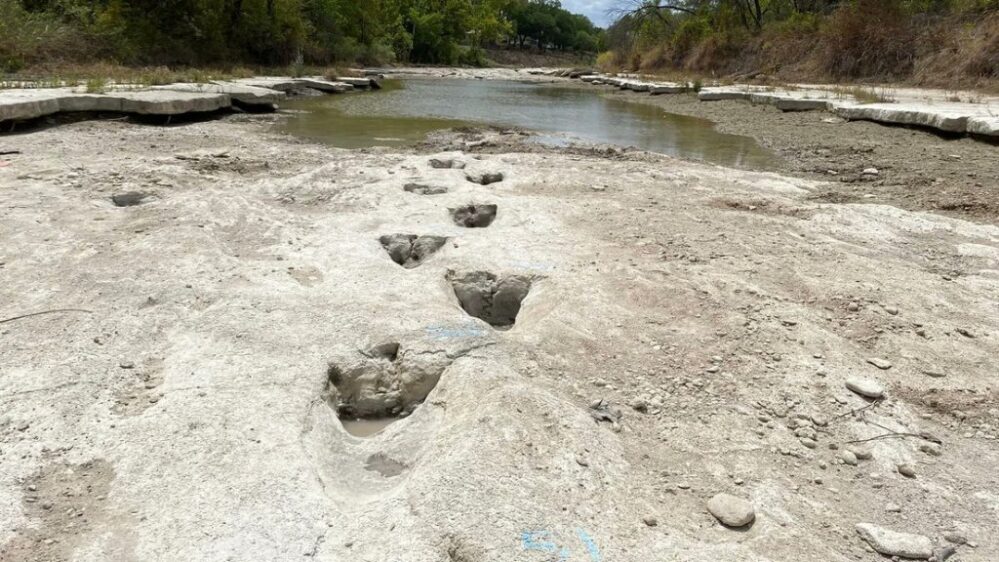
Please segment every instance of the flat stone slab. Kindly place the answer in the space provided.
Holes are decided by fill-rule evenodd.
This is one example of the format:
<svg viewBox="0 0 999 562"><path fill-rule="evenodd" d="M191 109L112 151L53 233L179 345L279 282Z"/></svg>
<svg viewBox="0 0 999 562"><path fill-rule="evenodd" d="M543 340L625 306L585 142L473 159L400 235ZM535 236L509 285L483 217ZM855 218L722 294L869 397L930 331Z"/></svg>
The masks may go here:
<svg viewBox="0 0 999 562"><path fill-rule="evenodd" d="M226 108L231 106L231 99L227 94L213 93L197 93L147 90L149 91L123 92L103 95L121 100L121 112L148 115L175 115L196 112L208 112Z"/></svg>
<svg viewBox="0 0 999 562"><path fill-rule="evenodd" d="M753 92L745 89L726 87L718 87L716 88L704 88L698 94L698 100L703 101L741 100L750 100L751 96Z"/></svg>
<svg viewBox="0 0 999 562"><path fill-rule="evenodd" d="M7 120L19 120L30 119L60 112L60 98L65 95L67 89L41 90L17 89L0 91L0 121Z"/></svg>
<svg viewBox="0 0 999 562"><path fill-rule="evenodd" d="M654 84L650 89L650 94L653 95L676 94L682 93L688 91L687 84L669 83L667 84Z"/></svg>
<svg viewBox="0 0 999 562"><path fill-rule="evenodd" d="M280 77L256 77L234 80L236 84L269 89L285 92L309 88L328 93L342 93L353 89L352 85L341 82L335 82L316 77L302 78Z"/></svg>
<svg viewBox="0 0 999 562"><path fill-rule="evenodd" d="M867 120L887 123L928 127L948 132L963 133L967 131L970 116L968 112L960 109L905 103L877 103L873 104L848 104L835 106L833 111L837 115L849 120Z"/></svg>
<svg viewBox="0 0 999 562"><path fill-rule="evenodd" d="M772 105L783 111L801 111L824 110L830 109L830 99L803 97L797 96L785 93L751 93L748 99L753 103Z"/></svg>
<svg viewBox="0 0 999 562"><path fill-rule="evenodd" d="M249 105L262 105L275 104L287 97L283 91L231 82L217 81L210 83L181 83L158 86L154 86L153 90L162 90L186 92L224 94L229 95L231 99L237 102Z"/></svg>
<svg viewBox="0 0 999 562"><path fill-rule="evenodd" d="M995 116L972 117L968 119L967 126L967 132L973 134L995 137L999 137L999 113Z"/></svg>
<svg viewBox="0 0 999 562"><path fill-rule="evenodd" d="M354 86L345 82L337 81L332 81L319 78L304 78L298 80L299 85L327 93L341 93L353 90Z"/></svg>
<svg viewBox="0 0 999 562"><path fill-rule="evenodd" d="M93 93L79 92L71 88L40 90L0 90L0 120L20 120L31 119L62 112L116 112L146 115L175 115L194 112L210 112L231 106L231 99L228 94L168 91L158 90L126 91L115 91L104 93Z"/></svg>
<svg viewBox="0 0 999 562"><path fill-rule="evenodd" d="M369 77L362 78L352 77L338 77L335 78L335 82L347 84L355 88L369 89L380 89L381 87L376 79Z"/></svg>

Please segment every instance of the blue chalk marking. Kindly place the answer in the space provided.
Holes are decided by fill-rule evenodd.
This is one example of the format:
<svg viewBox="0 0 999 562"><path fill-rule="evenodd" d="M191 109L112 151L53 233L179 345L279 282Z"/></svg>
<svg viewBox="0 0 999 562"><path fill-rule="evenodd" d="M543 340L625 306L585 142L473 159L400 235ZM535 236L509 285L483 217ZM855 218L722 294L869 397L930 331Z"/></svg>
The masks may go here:
<svg viewBox="0 0 999 562"><path fill-rule="evenodd" d="M552 554L557 554L559 562L567 562L572 554L568 547L559 548L554 541L553 533L549 531L526 531L522 533L522 545L524 550L531 551L537 551ZM591 562L602 562L602 558L596 543L588 533L581 528L577 528L576 533L578 538L585 546L589 555Z"/></svg>
<svg viewBox="0 0 999 562"><path fill-rule="evenodd" d="M576 530L577 535L586 547L592 562L601 562L602 559L598 548L595 542L586 531L578 527Z"/></svg>
<svg viewBox="0 0 999 562"><path fill-rule="evenodd" d="M434 325L426 327L426 331L429 336L436 339L449 339L456 338L479 337L487 335L487 331L480 326L473 324L468 324L461 326L452 326Z"/></svg>
<svg viewBox="0 0 999 562"><path fill-rule="evenodd" d="M547 531L525 531L522 535L522 543L524 550L533 551L539 551L553 553L557 551L556 544L549 541L552 537L551 533Z"/></svg>

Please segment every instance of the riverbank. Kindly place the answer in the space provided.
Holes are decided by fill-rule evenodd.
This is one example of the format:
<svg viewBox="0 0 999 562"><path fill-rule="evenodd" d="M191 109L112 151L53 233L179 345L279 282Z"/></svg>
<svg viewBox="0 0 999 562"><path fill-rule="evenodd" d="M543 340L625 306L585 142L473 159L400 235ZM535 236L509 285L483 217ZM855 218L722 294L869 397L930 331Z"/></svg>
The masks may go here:
<svg viewBox="0 0 999 562"><path fill-rule="evenodd" d="M665 560L713 561L874 560L885 542L856 532L858 523L918 535L904 538L924 559L925 549L956 549L964 562L994 561L999 427L992 359L999 354L999 229L955 218L875 204L836 204L820 196L830 185L813 180L699 164L638 151L526 146L519 131L469 129L437 135L419 148L340 150L274 133L280 114L238 114L211 121L156 128L119 121L78 122L3 138L20 150L0 165L0 340L0 560L195 560L540 561ZM708 501L721 492L749 501L755 522L738 531L718 523L719 503ZM337 415L410 414L369 439L349 435Z"/></svg>
<svg viewBox="0 0 999 562"><path fill-rule="evenodd" d="M605 95L630 102L653 105L669 112L708 119L722 132L749 136L781 155L785 162L783 171L802 177L827 182L821 191L813 195L818 201L887 204L910 210L933 211L995 224L999 219L999 167L995 166L999 146L966 137L952 138L924 130L890 126L864 121L847 121L825 111L783 112L773 106L752 104L744 101L726 100L703 103L693 94L651 96L630 92L610 92ZM874 168L878 174L864 174Z"/></svg>

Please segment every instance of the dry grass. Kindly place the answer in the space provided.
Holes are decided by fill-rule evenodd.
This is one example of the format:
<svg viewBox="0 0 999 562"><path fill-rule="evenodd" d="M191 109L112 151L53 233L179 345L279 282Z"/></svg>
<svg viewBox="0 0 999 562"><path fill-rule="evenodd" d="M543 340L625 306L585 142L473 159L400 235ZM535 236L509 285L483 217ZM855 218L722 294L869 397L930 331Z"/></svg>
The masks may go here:
<svg viewBox="0 0 999 562"><path fill-rule="evenodd" d="M674 47L654 46L641 52L604 54L600 58L600 68L663 74L682 72L720 78L730 77L739 81L750 79L765 83L796 82L841 82L897 83L953 89L973 89L988 92L999 92L999 12L976 14L910 16L899 0L857 0L843 3L831 16L776 24L753 36L714 34L704 38L678 53ZM872 101L877 94L858 92L863 99Z"/></svg>
<svg viewBox="0 0 999 562"><path fill-rule="evenodd" d="M840 99L848 98L852 98L862 104L885 103L894 103L896 99L888 88L872 88L861 86L842 86L837 87L832 90Z"/></svg>
<svg viewBox="0 0 999 562"><path fill-rule="evenodd" d="M254 67L204 68L134 67L105 63L74 64L66 63L51 63L31 67L9 75L0 82L0 88L19 88L60 87L85 85L89 91L102 91L113 85L125 85L148 86L178 83L206 83L218 80L227 80L265 75L318 76L360 76L359 72L348 68L303 66L295 67Z"/></svg>

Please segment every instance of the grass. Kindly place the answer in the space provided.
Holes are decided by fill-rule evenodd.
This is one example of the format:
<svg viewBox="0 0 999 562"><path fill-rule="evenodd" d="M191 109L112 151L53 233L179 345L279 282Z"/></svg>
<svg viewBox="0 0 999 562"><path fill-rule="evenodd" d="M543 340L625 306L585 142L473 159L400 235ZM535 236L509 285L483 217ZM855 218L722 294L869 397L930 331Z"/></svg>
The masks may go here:
<svg viewBox="0 0 999 562"><path fill-rule="evenodd" d="M107 88L107 83L105 79L101 78L92 78L87 80L85 86L87 93L104 93Z"/></svg>
<svg viewBox="0 0 999 562"><path fill-rule="evenodd" d="M885 103L894 103L896 100L887 88L870 88L859 86L840 86L833 89L833 92L841 99L851 97L862 104Z"/></svg>

